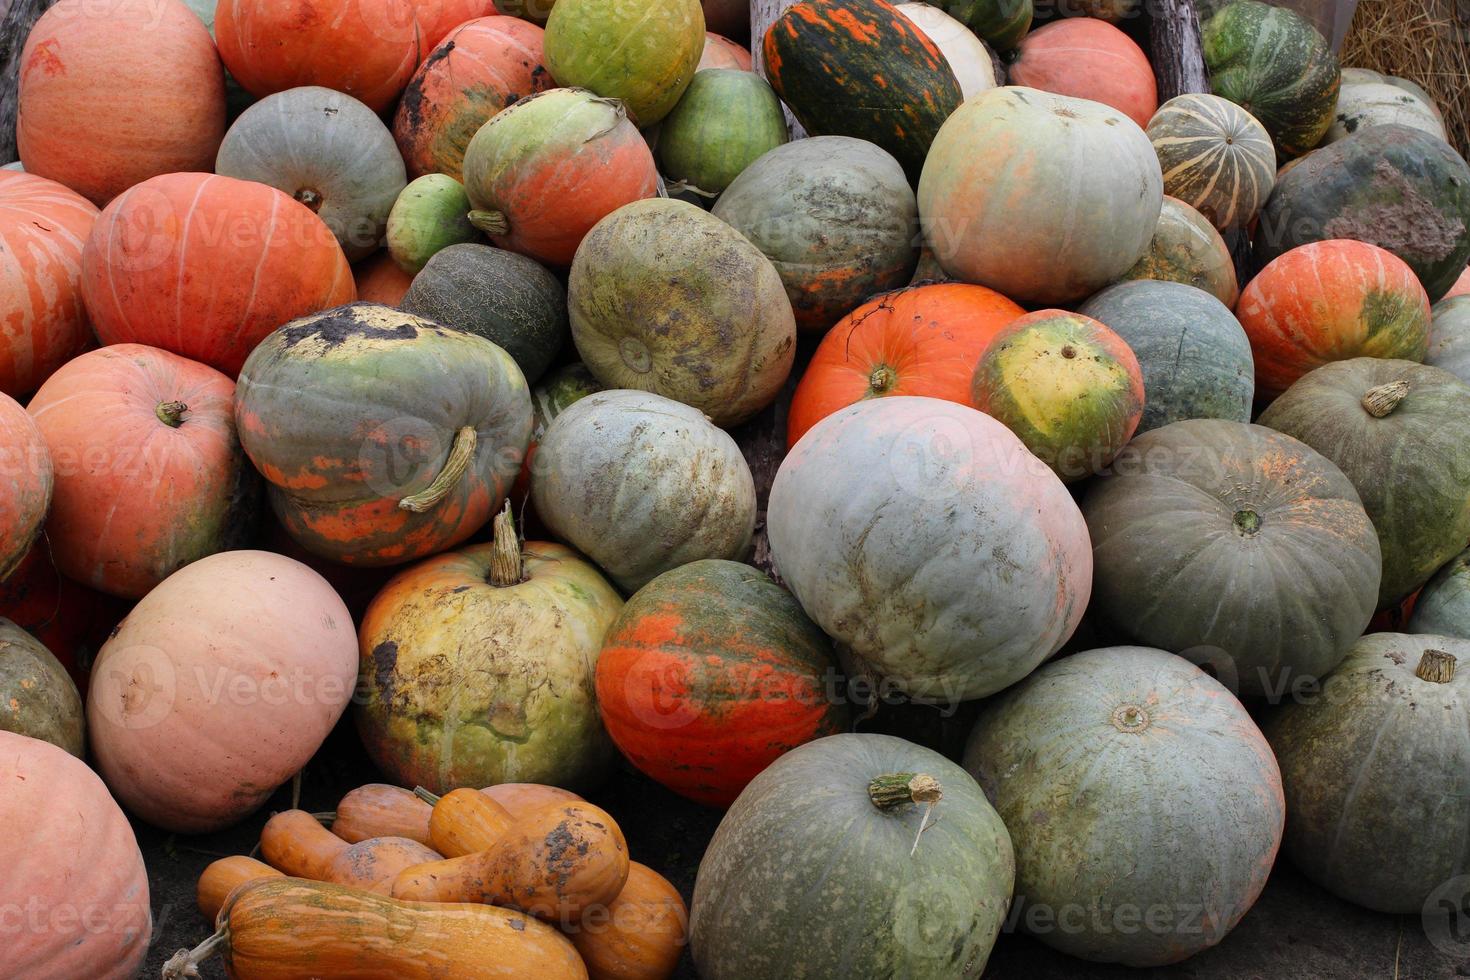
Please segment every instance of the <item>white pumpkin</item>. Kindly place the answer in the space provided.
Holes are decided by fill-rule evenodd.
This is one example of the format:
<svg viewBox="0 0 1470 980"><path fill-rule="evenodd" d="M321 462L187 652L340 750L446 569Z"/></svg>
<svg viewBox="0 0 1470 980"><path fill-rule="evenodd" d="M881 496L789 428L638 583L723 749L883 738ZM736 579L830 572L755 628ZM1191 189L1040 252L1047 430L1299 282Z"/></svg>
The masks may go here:
<svg viewBox="0 0 1470 980"><path fill-rule="evenodd" d="M967 100L979 93L997 86L995 58L989 47L965 25L938 7L925 3L899 3L895 8L936 45L947 60L959 83L963 98Z"/></svg>
<svg viewBox="0 0 1470 980"><path fill-rule="evenodd" d="M1334 142L1362 129L1379 125L1401 125L1420 130L1443 140L1448 138L1442 115L1429 96L1416 86L1406 87L1395 80L1379 82L1342 83L1334 118L1324 142Z"/></svg>

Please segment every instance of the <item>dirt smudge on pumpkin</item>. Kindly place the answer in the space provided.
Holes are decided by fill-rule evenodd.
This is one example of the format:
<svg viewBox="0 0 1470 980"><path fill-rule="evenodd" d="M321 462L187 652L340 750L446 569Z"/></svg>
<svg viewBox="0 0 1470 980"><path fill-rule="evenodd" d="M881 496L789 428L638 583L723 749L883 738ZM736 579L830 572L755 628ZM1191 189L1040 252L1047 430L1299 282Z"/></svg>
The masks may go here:
<svg viewBox="0 0 1470 980"><path fill-rule="evenodd" d="M398 644L394 641L389 640L379 643L372 651L372 656L375 683L379 690L382 703L392 702L396 688L396 666L398 655Z"/></svg>
<svg viewBox="0 0 1470 980"><path fill-rule="evenodd" d="M418 327L413 323L405 321L390 327L378 326L359 315L366 308L374 308L376 304L358 302L345 305L282 327L283 347L289 350L309 340L317 340L323 345L323 352L333 350L353 339L411 340L418 336Z"/></svg>
<svg viewBox="0 0 1470 980"><path fill-rule="evenodd" d="M1455 251L1465 231L1465 223L1458 218L1444 213L1387 159L1380 159L1373 166L1371 194L1386 200L1357 209L1343 211L1323 224L1322 237L1326 239L1352 239L1375 243L1395 252L1406 252L1441 260Z"/></svg>

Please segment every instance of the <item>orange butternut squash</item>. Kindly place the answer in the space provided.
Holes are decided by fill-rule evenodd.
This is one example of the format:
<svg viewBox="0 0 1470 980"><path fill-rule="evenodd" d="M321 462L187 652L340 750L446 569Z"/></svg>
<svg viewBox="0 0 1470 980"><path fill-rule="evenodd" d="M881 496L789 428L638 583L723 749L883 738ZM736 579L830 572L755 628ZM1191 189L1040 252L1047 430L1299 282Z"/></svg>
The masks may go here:
<svg viewBox="0 0 1470 980"><path fill-rule="evenodd" d="M382 895L388 895L395 878L406 869L442 859L442 855L422 843L401 837L377 837L349 845L331 861L322 880L341 885L359 888Z"/></svg>
<svg viewBox="0 0 1470 980"><path fill-rule="evenodd" d="M609 906L589 910L570 935L587 968L592 980L665 980L674 972L687 940L688 911L682 896L663 876L645 865L633 862L624 888Z"/></svg>
<svg viewBox="0 0 1470 980"><path fill-rule="evenodd" d="M229 976L237 980L296 980L305 977L393 978L397 980L522 980L586 980L588 973L571 942L551 928L515 911L473 904L433 905L406 902L332 884L289 878L273 878L250 883L232 892L219 914L216 933L193 950L181 950L163 967L164 980L196 976L199 963L220 954Z"/></svg>
<svg viewBox="0 0 1470 980"><path fill-rule="evenodd" d="M452 858L489 850L512 828L516 821L506 808L479 790L468 788L455 789L439 798L421 787L414 792L433 807L429 821L431 845L444 857Z"/></svg>
<svg viewBox="0 0 1470 980"><path fill-rule="evenodd" d="M568 790L553 786L531 783L507 783L483 788L482 792L502 805L517 820L530 812L548 804L560 802L580 802L584 798Z"/></svg>
<svg viewBox="0 0 1470 980"><path fill-rule="evenodd" d="M273 814L262 829L260 840L260 853L268 864L287 875L321 881L325 880L334 861L347 850L349 844L322 825L316 815L300 810L290 810Z"/></svg>
<svg viewBox="0 0 1470 980"><path fill-rule="evenodd" d="M280 871L265 863L245 855L235 855L216 860L204 869L197 883L196 898L200 911L212 924L230 893L247 882L263 878L284 877Z"/></svg>
<svg viewBox="0 0 1470 980"><path fill-rule="evenodd" d="M367 784L351 791L339 802L331 829L335 835L352 844L376 837L403 837L426 845L430 844L429 828L430 806L410 790L386 784Z"/></svg>

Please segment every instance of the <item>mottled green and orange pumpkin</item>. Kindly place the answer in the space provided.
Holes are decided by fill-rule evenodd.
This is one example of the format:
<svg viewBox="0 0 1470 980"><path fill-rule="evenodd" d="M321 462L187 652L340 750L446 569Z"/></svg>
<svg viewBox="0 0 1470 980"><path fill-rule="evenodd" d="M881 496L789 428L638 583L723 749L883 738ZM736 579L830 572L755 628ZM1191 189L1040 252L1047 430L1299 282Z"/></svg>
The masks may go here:
<svg viewBox="0 0 1470 980"><path fill-rule="evenodd" d="M1228 307L1233 307L1240 295L1233 257L1221 234L1202 214L1181 200L1165 195L1157 228L1144 257L1120 278L1124 280L1160 280L1180 282L1208 292Z"/></svg>
<svg viewBox="0 0 1470 980"><path fill-rule="evenodd" d="M50 506L53 492L53 469L51 455L43 434L27 411L10 396L0 393L0 476L0 485L5 491L0 497L0 581L6 579L23 560L40 534Z"/></svg>
<svg viewBox="0 0 1470 980"><path fill-rule="evenodd" d="M348 564L392 565L423 557L462 542L486 523L504 499L520 467L530 434L531 411L527 381L508 353L484 338L376 304L354 303L286 324L264 340L242 370L234 406L243 448L266 479L275 513L292 537L311 553ZM426 400L423 393L433 390L442 396Z"/></svg>
<svg viewBox="0 0 1470 980"><path fill-rule="evenodd" d="M8 619L0 617L0 730L50 742L79 758L84 758L85 747L83 702L76 685L63 666L41 641Z"/></svg>
<svg viewBox="0 0 1470 980"><path fill-rule="evenodd" d="M1300 246L1272 261L1247 285L1237 306L1237 315L1251 341L1255 361L1258 396L1266 400L1284 391L1299 378L1323 364L1362 356L1422 361L1427 354L1431 321L1429 299L1412 269L1393 254L1376 246L1352 240L1330 240Z"/></svg>
<svg viewBox="0 0 1470 980"><path fill-rule="evenodd" d="M597 662L597 696L602 717L615 744L639 770L682 795L708 805L728 807L751 780L784 753L808 741L846 730L848 713L834 686L837 673L829 640L806 616L794 598L760 571L742 563L704 559L661 574L633 595L609 629Z"/></svg>
<svg viewBox="0 0 1470 980"><path fill-rule="evenodd" d="M1030 29L1034 13L1033 0L942 0L940 5L948 14L967 25L971 31L1001 53L1013 50Z"/></svg>
<svg viewBox="0 0 1470 980"><path fill-rule="evenodd" d="M1147 123L1146 131L1162 166L1165 193L1193 206L1219 229L1246 226L1265 203L1276 181L1276 156L1268 131L1249 112L1229 100L1210 94L1183 94L1164 103Z"/></svg>

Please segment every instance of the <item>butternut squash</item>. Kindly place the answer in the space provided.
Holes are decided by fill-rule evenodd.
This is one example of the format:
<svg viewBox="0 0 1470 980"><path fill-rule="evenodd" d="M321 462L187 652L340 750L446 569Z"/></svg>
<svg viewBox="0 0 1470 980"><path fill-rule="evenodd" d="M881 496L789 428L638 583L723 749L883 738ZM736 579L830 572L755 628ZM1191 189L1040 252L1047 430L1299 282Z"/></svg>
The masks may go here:
<svg viewBox="0 0 1470 980"><path fill-rule="evenodd" d="M260 852L265 861L285 875L321 881L326 879L333 861L349 847L348 843L324 827L316 815L300 810L289 810L274 814L263 827L260 839Z"/></svg>
<svg viewBox="0 0 1470 980"><path fill-rule="evenodd" d="M499 803L479 790L467 788L456 789L439 798L421 787L414 792L433 807L429 823L430 843L443 857L452 858L490 849L516 823L511 813Z"/></svg>
<svg viewBox="0 0 1470 980"><path fill-rule="evenodd" d="M647 866L633 862L624 888L609 906L587 910L575 927L568 930L587 967L591 980L665 980L673 974L687 940L688 913L683 898L670 882Z"/></svg>
<svg viewBox="0 0 1470 980"><path fill-rule="evenodd" d="M387 896L398 874L407 868L439 860L442 855L419 842L399 837L377 837L349 845L331 861L322 880L341 885L355 887Z"/></svg>
<svg viewBox="0 0 1470 980"><path fill-rule="evenodd" d="M561 802L580 802L583 798L568 790L553 786L531 783L507 783L483 788L482 792L502 805L516 820L532 811L550 803Z"/></svg>
<svg viewBox="0 0 1470 980"><path fill-rule="evenodd" d="M339 802L331 829L335 835L350 843L357 843L374 837L403 837L431 847L428 827L431 807L409 790L386 784L367 784L351 791Z"/></svg>
<svg viewBox="0 0 1470 980"><path fill-rule="evenodd" d="M285 877L250 882L232 893L219 913L216 933L193 950L181 950L163 967L163 980L198 976L198 965L218 953L233 980L299 980L306 977L356 978L360 980L587 980L587 971L571 942L554 929L516 911L472 904L425 904L405 902L333 884Z"/></svg>
<svg viewBox="0 0 1470 980"><path fill-rule="evenodd" d="M281 872L267 864L245 855L236 855L215 860L202 872L198 881L196 894L199 910L212 924L228 896L236 887L247 882L268 877L283 877Z"/></svg>

